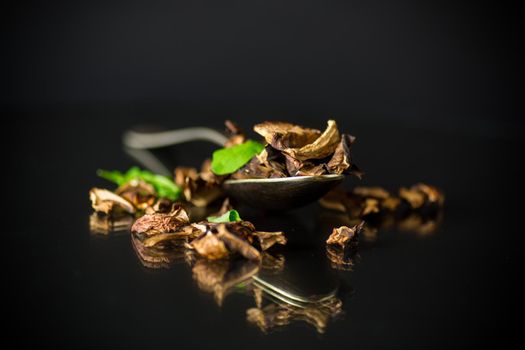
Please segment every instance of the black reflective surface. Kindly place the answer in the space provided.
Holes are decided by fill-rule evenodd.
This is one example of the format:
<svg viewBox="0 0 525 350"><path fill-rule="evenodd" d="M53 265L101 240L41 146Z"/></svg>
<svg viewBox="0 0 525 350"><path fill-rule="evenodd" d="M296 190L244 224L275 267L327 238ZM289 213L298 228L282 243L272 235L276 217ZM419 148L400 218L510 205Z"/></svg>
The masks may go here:
<svg viewBox="0 0 525 350"><path fill-rule="evenodd" d="M346 219L315 204L288 213L270 214L240 208L241 214L262 230L285 230L291 242L275 252L277 262L251 276L252 268L239 260L222 266L187 260L182 256L167 268L145 268L138 259L127 231L107 235L90 233L88 191L91 186L110 186L95 175L96 168L125 169L134 163L120 149L120 136L124 129L144 121L170 128L199 125L221 128L221 120L189 115L149 119L141 115L124 120L105 118L105 112L76 111L77 120L64 118L68 112L51 113L45 123L22 117L10 124L10 139L5 138L5 151L14 181L7 189L7 196L15 201L4 229L4 247L8 277L4 287L7 292L8 331L20 343L49 344L72 347L163 348L229 348L256 349L281 348L454 348L505 344L515 335L512 320L515 310L519 229L515 220L516 160L510 156L518 147L517 138L500 124L460 128L444 125L428 128L423 125L375 124L339 118L340 128L358 136L354 157L367 174L362 184L385 186L389 191L421 181L441 187L447 198L436 227L416 228L408 222L392 224L363 239L350 271L337 270L331 265L323 243L332 227ZM212 145L194 144L166 151L164 157L174 163L195 165L214 149ZM287 118L322 128L325 121ZM359 182L352 178L344 183L349 188ZM253 121L238 120L247 128Z"/></svg>

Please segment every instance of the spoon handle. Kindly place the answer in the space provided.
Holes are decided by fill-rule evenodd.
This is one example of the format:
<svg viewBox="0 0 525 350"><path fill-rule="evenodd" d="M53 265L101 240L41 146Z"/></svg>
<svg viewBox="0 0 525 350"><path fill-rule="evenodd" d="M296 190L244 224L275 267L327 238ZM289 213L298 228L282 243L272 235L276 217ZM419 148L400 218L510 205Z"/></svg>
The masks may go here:
<svg viewBox="0 0 525 350"><path fill-rule="evenodd" d="M221 146L227 141L227 137L221 133L213 129L202 127L192 127L188 128L166 131L150 133L146 133L129 130L124 133L123 138L123 143L125 147L133 149L141 150L159 148L192 141L199 141L199 140L211 142Z"/></svg>

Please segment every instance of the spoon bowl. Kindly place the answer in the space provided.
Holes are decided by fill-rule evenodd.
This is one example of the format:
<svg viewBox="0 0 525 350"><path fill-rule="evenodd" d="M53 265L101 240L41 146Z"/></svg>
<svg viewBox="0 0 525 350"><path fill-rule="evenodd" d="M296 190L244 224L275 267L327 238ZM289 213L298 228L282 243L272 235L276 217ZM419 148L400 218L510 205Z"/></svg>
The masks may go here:
<svg viewBox="0 0 525 350"><path fill-rule="evenodd" d="M272 210L282 210L291 209L306 205L317 200L334 187L339 184L344 180L344 175L338 175L333 174L329 175L288 177L284 178L256 179L250 179L228 180L224 181L223 187L227 194L234 199L244 204L261 209Z"/></svg>

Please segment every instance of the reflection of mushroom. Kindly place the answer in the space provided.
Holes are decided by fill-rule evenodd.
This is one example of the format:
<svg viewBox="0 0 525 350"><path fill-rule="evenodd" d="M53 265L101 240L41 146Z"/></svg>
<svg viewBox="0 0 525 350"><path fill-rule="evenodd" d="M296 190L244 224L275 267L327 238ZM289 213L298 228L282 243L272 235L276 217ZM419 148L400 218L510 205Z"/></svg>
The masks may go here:
<svg viewBox="0 0 525 350"><path fill-rule="evenodd" d="M122 231L129 230L133 223L133 217L128 215L120 217L114 218L110 216L106 215L101 215L98 213L93 213L90 217L90 231L95 234L102 234L107 235L112 232Z"/></svg>
<svg viewBox="0 0 525 350"><path fill-rule="evenodd" d="M359 255L356 249L344 249L339 246L335 245L326 245L326 255L330 262L331 267L337 270L348 271L352 271L354 266L359 260Z"/></svg>
<svg viewBox="0 0 525 350"><path fill-rule="evenodd" d="M325 333L328 322L342 313L342 301L335 296L321 302L311 304L301 307L289 304L279 303L272 303L263 307L259 306L255 308L251 308L247 310L246 315L247 321L255 325L265 333L273 329L280 328L286 326L292 322L297 321L303 321L315 327L318 333L322 334Z"/></svg>
<svg viewBox="0 0 525 350"><path fill-rule="evenodd" d="M226 295L237 286L250 280L259 270L259 265L255 262L247 260L225 260L211 261L204 259L197 259L192 267L193 277L196 281L200 289L206 292L213 293L216 301L220 307Z"/></svg>
<svg viewBox="0 0 525 350"><path fill-rule="evenodd" d="M132 245L142 265L148 268L152 268L156 269L161 268L169 268L173 263L187 259L187 252L182 245L178 247L173 246L169 249L147 248L138 238L131 234Z"/></svg>

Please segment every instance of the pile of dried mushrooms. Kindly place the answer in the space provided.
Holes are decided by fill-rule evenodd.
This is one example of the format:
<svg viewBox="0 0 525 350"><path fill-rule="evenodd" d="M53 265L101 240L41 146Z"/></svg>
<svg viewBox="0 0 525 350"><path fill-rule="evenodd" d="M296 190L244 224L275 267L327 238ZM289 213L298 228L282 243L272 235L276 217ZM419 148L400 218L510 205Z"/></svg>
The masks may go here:
<svg viewBox="0 0 525 350"><path fill-rule="evenodd" d="M254 131L263 137L265 141L264 151L252 158L250 162L230 176L235 179L252 178L280 178L294 176L314 176L328 174L353 174L360 177L361 173L353 162L350 152L352 145L355 141L355 137L348 134L340 134L335 120L329 120L326 129L322 132L317 129L308 128L285 122L264 122L254 126Z"/></svg>

